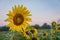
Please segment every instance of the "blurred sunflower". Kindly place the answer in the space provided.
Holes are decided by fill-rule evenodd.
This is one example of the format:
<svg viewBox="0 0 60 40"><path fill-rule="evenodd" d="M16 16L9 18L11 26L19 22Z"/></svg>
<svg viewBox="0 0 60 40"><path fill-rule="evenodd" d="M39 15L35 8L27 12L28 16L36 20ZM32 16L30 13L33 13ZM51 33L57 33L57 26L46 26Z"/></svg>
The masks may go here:
<svg viewBox="0 0 60 40"><path fill-rule="evenodd" d="M15 40L16 36L17 35L12 35L12 38Z"/></svg>
<svg viewBox="0 0 60 40"><path fill-rule="evenodd" d="M22 34L23 34L25 38L30 39L30 35L29 30L25 30Z"/></svg>
<svg viewBox="0 0 60 40"><path fill-rule="evenodd" d="M57 30L52 30L52 33L55 33L56 31Z"/></svg>
<svg viewBox="0 0 60 40"><path fill-rule="evenodd" d="M51 34L51 38L54 38L54 34Z"/></svg>
<svg viewBox="0 0 60 40"><path fill-rule="evenodd" d="M56 30L52 30L51 32L51 36L53 39L55 32L56 34Z"/></svg>
<svg viewBox="0 0 60 40"><path fill-rule="evenodd" d="M43 38L47 38L48 34L47 32L44 32L42 35Z"/></svg>
<svg viewBox="0 0 60 40"><path fill-rule="evenodd" d="M19 32L23 30L21 29L25 30L28 25L29 27L29 23L27 22L31 22L31 18L27 17L32 15L30 13L28 9L27 11L27 8L22 5L18 5L18 6L15 5L12 9L12 11L9 11L9 14L6 14L10 17L4 21L6 21L11 22L7 25L9 26L11 31L18 31Z"/></svg>
<svg viewBox="0 0 60 40"><path fill-rule="evenodd" d="M60 32L60 27L57 27L56 30L56 32Z"/></svg>
<svg viewBox="0 0 60 40"><path fill-rule="evenodd" d="M38 32L37 29L33 28L31 29L30 30L31 34L32 32L32 36L36 36Z"/></svg>
<svg viewBox="0 0 60 40"><path fill-rule="evenodd" d="M54 20L52 23L53 28L54 26L55 28L57 24Z"/></svg>
<svg viewBox="0 0 60 40"><path fill-rule="evenodd" d="M33 37L32 40L41 40L39 38L35 37Z"/></svg>

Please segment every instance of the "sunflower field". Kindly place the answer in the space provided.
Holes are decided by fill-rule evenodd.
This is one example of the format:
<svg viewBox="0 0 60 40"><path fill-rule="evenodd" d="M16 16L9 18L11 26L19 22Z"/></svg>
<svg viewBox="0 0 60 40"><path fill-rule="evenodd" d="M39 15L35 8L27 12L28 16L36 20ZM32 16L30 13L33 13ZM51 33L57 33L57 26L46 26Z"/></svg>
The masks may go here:
<svg viewBox="0 0 60 40"><path fill-rule="evenodd" d="M59 27L55 29L56 28L50 29L36 29L30 26L30 27L27 28L24 32L20 32L20 33L16 31L12 32L11 31L5 32L0 32L0 40L60 40L60 27Z"/></svg>
<svg viewBox="0 0 60 40"><path fill-rule="evenodd" d="M51 27L52 25L51 29L37 29L31 26L30 26L29 22L32 22L31 18L28 16L32 16L27 8L22 5L17 5L19 6L14 5L16 6L12 7L12 10L8 12L7 16L9 17L4 21L8 22L10 23L5 26L8 26L10 28L8 32L0 32L0 40L60 40L60 27L57 27L57 23L56 22L52 22L52 23Z"/></svg>

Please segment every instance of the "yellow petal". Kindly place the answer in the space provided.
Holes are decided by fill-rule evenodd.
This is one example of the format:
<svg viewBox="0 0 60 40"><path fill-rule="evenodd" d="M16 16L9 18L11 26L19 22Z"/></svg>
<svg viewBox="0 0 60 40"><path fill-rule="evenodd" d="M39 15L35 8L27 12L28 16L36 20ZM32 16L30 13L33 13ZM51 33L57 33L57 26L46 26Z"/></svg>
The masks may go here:
<svg viewBox="0 0 60 40"><path fill-rule="evenodd" d="M8 18L9 19L3 20L5 21L8 22L6 21L12 22L12 19Z"/></svg>
<svg viewBox="0 0 60 40"><path fill-rule="evenodd" d="M26 18L26 21L32 22L31 18Z"/></svg>
<svg viewBox="0 0 60 40"><path fill-rule="evenodd" d="M24 12L27 8L25 7L23 8Z"/></svg>

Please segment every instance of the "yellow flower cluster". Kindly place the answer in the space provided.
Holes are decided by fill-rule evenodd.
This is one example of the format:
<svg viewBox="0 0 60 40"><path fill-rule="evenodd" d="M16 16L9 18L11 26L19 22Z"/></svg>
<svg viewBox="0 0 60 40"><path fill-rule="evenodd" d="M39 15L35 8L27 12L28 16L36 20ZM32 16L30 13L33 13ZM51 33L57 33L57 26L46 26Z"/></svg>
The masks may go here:
<svg viewBox="0 0 60 40"><path fill-rule="evenodd" d="M56 32L60 32L60 27L57 27L56 30Z"/></svg>
<svg viewBox="0 0 60 40"><path fill-rule="evenodd" d="M42 35L43 38L47 38L48 37L48 33L46 32L45 31Z"/></svg>
<svg viewBox="0 0 60 40"><path fill-rule="evenodd" d="M32 37L36 37L37 33L38 33L37 29L33 28L32 29L28 29L23 32L22 34L28 39L30 39L30 35Z"/></svg>

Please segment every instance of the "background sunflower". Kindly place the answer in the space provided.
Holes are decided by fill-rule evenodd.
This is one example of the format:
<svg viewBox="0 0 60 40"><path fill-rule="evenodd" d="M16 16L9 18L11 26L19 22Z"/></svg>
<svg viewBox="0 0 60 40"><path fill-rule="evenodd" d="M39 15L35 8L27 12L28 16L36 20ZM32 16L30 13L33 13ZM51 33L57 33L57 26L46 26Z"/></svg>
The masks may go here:
<svg viewBox="0 0 60 40"><path fill-rule="evenodd" d="M33 28L31 29L30 30L31 34L32 32L32 36L36 36L38 32L37 29Z"/></svg>
<svg viewBox="0 0 60 40"><path fill-rule="evenodd" d="M26 30L23 32L22 33L26 39L30 39L30 35L29 30Z"/></svg>
<svg viewBox="0 0 60 40"><path fill-rule="evenodd" d="M41 40L39 38L35 37L33 37L32 40Z"/></svg>
<svg viewBox="0 0 60 40"><path fill-rule="evenodd" d="M43 38L47 38L48 34L47 32L44 32L42 35Z"/></svg>
<svg viewBox="0 0 60 40"><path fill-rule="evenodd" d="M56 32L60 32L60 27L57 27L56 30Z"/></svg>
<svg viewBox="0 0 60 40"><path fill-rule="evenodd" d="M51 23L53 27L56 27L57 25L58 24L54 21Z"/></svg>

